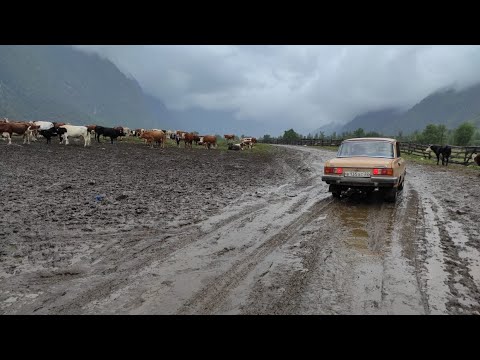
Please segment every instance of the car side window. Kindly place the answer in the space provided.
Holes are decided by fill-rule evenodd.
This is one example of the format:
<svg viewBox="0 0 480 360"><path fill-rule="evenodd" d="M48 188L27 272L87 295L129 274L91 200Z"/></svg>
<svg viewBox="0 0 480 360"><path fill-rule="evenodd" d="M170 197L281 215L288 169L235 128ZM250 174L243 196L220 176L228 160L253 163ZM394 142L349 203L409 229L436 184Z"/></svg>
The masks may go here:
<svg viewBox="0 0 480 360"><path fill-rule="evenodd" d="M401 155L400 149L400 145L397 141L396 146L396 151L397 157L400 157Z"/></svg>

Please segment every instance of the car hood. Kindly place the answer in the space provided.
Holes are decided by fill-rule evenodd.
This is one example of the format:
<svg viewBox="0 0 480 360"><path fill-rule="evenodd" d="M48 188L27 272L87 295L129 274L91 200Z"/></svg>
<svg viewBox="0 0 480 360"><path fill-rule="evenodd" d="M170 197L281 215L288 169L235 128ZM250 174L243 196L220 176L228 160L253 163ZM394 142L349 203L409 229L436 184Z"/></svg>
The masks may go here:
<svg viewBox="0 0 480 360"><path fill-rule="evenodd" d="M351 167L372 168L377 168L392 167L392 162L393 164L394 159L379 158L359 157L350 157L348 158L335 158L330 160L325 163L325 166L340 167Z"/></svg>

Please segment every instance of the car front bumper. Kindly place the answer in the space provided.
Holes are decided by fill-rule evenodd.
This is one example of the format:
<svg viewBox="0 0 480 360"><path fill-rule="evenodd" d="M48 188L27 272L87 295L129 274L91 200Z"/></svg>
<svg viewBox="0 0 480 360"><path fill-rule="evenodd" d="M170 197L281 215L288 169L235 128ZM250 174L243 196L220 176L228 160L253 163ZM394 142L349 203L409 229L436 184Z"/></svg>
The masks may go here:
<svg viewBox="0 0 480 360"><path fill-rule="evenodd" d="M377 177L363 178L328 175L322 176L322 180L328 184L338 185L352 187L393 187L398 186L398 177Z"/></svg>

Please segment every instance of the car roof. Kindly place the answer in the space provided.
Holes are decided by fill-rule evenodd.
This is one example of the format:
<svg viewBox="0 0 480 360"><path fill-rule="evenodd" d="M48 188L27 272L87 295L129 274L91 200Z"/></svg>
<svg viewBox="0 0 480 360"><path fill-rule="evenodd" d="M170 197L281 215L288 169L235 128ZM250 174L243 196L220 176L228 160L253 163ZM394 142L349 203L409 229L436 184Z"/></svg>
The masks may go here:
<svg viewBox="0 0 480 360"><path fill-rule="evenodd" d="M397 141L396 139L390 138L371 137L370 137L368 138L354 138L343 140L346 141L381 141L392 142L392 143Z"/></svg>

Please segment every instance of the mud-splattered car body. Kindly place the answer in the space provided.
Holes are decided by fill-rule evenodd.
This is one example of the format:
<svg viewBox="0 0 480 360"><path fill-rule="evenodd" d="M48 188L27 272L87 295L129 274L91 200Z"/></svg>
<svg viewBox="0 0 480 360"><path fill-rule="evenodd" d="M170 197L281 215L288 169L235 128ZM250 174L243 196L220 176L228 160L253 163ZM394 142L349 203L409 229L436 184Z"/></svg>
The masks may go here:
<svg viewBox="0 0 480 360"><path fill-rule="evenodd" d="M367 193L375 191L382 191L385 196L385 200L392 202L396 201L397 191L403 189L404 180L406 173L406 166L405 161L401 156L399 143L397 140L389 138L355 138L344 140L340 146L336 157L326 162L324 168L324 174L321 179L330 185L329 190L334 197L340 197L342 192L351 189L362 191Z"/></svg>

